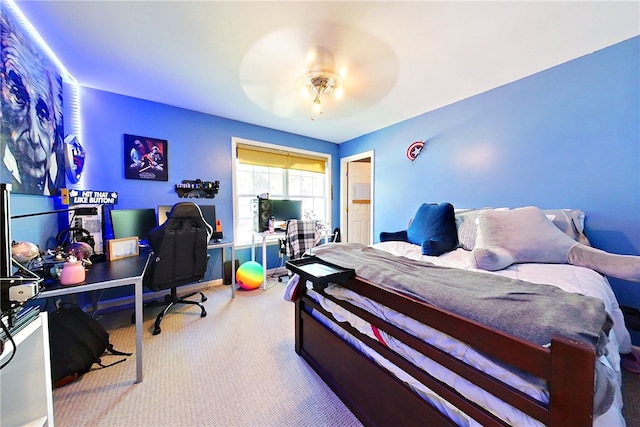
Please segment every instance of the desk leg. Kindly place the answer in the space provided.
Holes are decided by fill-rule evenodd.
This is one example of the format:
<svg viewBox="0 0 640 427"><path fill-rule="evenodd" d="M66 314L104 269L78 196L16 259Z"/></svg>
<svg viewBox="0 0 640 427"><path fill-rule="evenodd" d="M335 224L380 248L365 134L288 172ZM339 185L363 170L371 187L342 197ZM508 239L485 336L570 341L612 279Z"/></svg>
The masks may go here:
<svg viewBox="0 0 640 427"><path fill-rule="evenodd" d="M252 233L251 251L251 261L255 261L255 234Z"/></svg>
<svg viewBox="0 0 640 427"><path fill-rule="evenodd" d="M135 282L135 319L136 341L136 383L140 383L143 379L143 350L142 346L143 336L143 289L142 278L141 278Z"/></svg>
<svg viewBox="0 0 640 427"><path fill-rule="evenodd" d="M236 281L235 276L236 269L235 268L235 250L234 246L230 246L231 256L231 280L232 298L235 298Z"/></svg>
<svg viewBox="0 0 640 427"><path fill-rule="evenodd" d="M263 290L267 290L267 251L266 236L262 236L262 256L263 278L263 282L262 286Z"/></svg>

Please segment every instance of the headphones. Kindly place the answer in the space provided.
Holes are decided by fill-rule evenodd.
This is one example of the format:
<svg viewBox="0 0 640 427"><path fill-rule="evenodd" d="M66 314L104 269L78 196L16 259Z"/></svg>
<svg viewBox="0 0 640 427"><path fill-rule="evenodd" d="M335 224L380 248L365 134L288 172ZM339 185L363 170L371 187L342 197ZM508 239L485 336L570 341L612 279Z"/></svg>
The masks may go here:
<svg viewBox="0 0 640 427"><path fill-rule="evenodd" d="M83 228L79 227L71 227L60 232L56 237L56 241L59 246L65 246L66 243L81 242L87 243L91 246L92 250L95 250L95 241L93 237L89 231Z"/></svg>

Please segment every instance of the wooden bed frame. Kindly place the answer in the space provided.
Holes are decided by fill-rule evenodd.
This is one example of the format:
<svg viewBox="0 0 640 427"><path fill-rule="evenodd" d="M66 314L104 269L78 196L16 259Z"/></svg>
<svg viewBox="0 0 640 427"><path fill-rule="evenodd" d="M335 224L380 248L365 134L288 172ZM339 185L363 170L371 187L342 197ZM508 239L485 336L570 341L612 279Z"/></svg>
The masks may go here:
<svg viewBox="0 0 640 427"><path fill-rule="evenodd" d="M555 426L592 426L593 418L595 350L593 345L561 337L554 338L550 348L545 348L379 286L356 277L339 281L341 285L462 341L486 355L546 380L549 388L550 402L548 406L474 368L361 309L317 290L321 294L440 364L546 425ZM405 384L311 316L310 309L319 311L347 331L484 426L508 426L484 408L465 398L448 385L432 377L377 341L360 333L348 324L336 322L331 315L307 295L305 286L301 297L295 301L295 350L318 374L365 426L398 426L409 425L450 426L455 424ZM313 278L302 273L300 283Z"/></svg>

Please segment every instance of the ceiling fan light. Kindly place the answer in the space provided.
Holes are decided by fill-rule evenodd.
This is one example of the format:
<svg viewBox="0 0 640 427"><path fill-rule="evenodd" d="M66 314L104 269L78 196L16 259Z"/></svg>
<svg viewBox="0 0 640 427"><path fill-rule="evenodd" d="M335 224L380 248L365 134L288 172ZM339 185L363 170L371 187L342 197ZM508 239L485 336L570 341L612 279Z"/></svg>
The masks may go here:
<svg viewBox="0 0 640 427"><path fill-rule="evenodd" d="M323 47L317 47L308 53L307 60L308 72L298 78L298 85L304 97L313 96L313 108L316 113L322 113L321 102L321 97L331 95L337 98L341 98L344 94L342 77L334 72L335 68L335 62L332 52ZM346 69L342 68L340 72L346 74Z"/></svg>
<svg viewBox="0 0 640 427"><path fill-rule="evenodd" d="M301 77L301 86L306 89L311 93L328 94L332 94L338 89L342 88L343 85L341 77L337 74L324 72L309 72Z"/></svg>

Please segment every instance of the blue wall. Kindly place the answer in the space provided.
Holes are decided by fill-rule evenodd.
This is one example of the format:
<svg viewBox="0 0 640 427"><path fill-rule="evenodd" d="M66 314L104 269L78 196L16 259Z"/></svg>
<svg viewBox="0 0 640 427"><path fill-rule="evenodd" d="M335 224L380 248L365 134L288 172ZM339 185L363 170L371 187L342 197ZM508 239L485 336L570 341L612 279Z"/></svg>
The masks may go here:
<svg viewBox="0 0 640 427"><path fill-rule="evenodd" d="M119 201L115 208L141 208L168 205L187 200L178 198L173 186L185 179L220 180L220 190L214 199L187 199L193 201L216 205L217 218L222 220L224 233L233 235L232 188L232 165L231 138L236 137L331 154L333 172L339 169L338 145L327 142L144 100L81 87L82 142L86 151L85 171L79 184L71 187L92 190L115 191L119 192ZM124 180L123 137L125 133L168 140L169 182ZM12 236L14 240L24 240L36 242L43 248L47 247L49 239L58 233L56 216L43 216L32 218L12 220ZM13 215L25 213L38 212L59 208L56 198L13 194L11 200ZM212 269L211 278L222 278L220 263L215 261L221 251L212 251L210 265ZM276 246L269 250L269 268L275 268L279 263ZM238 251L238 258L242 262L250 258L249 249ZM332 213L335 224L339 221L337 202ZM340 188L337 171L333 180L333 188Z"/></svg>
<svg viewBox="0 0 640 427"><path fill-rule="evenodd" d="M179 202L172 185L184 179L220 180L222 189L213 202L228 234L232 228L231 173L231 140L232 136L333 154L333 185L335 196L332 213L334 226L339 226L337 195L339 184L339 158L370 150L375 150L375 195L374 232L403 229L421 202L448 201L459 207L538 205L542 208L581 208L587 212L586 231L594 246L616 253L640 255L640 36L501 87L338 145L235 121L129 97L83 88L81 94L84 145L87 151L87 169L78 188L119 191L121 208L154 206ZM169 182L124 180L122 156L123 133L135 134L169 140ZM14 239L34 241L43 244L58 231L51 219L41 217L12 221ZM12 195L13 215L54 208L52 197ZM621 304L640 307L640 286L611 279ZM405 155L406 147L415 140L427 140L427 148L412 165ZM275 251L271 251L269 267L276 267ZM240 261L248 259L248 250L239 252Z"/></svg>
<svg viewBox="0 0 640 427"><path fill-rule="evenodd" d="M447 201L460 208L538 205L542 208L581 208L587 213L586 232L594 246L615 253L640 255L640 36L626 41L509 84L344 143L339 148L342 157L369 150L375 151L375 191L374 234L376 238L381 231L401 230L421 203ZM622 304L640 307L640 285L610 279ZM405 154L408 145L415 140L426 140L426 150L411 164Z"/></svg>
<svg viewBox="0 0 640 427"><path fill-rule="evenodd" d="M229 234L233 228L232 199L232 165L231 138L236 137L331 154L334 170L339 165L338 148L335 144L214 116L129 97L83 88L81 92L83 129L83 139L87 148L87 169L82 181L82 186L89 189L115 190L119 192L119 208L155 207L160 204L173 204L179 201L173 186L185 179L220 180L220 190L213 200L204 200L216 204L216 214ZM123 137L125 133L168 140L169 182L154 182L124 179L123 152ZM337 206L333 213L337 217Z"/></svg>

